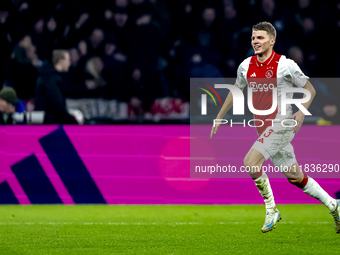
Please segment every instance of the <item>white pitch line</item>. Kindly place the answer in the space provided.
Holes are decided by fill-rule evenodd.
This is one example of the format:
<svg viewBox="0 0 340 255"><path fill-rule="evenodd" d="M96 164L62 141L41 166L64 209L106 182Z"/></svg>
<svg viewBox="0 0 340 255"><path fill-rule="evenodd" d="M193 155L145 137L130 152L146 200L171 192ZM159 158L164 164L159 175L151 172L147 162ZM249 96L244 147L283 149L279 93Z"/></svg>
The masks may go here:
<svg viewBox="0 0 340 255"><path fill-rule="evenodd" d="M169 225L173 226L180 225L227 225L248 224L261 224L261 222L215 222L211 223L193 222L171 222L167 223L147 222L0 222L0 225L127 225L125 226L134 225ZM289 221L291 222L280 222L278 223L279 225L284 224L330 224L333 222L293 222Z"/></svg>

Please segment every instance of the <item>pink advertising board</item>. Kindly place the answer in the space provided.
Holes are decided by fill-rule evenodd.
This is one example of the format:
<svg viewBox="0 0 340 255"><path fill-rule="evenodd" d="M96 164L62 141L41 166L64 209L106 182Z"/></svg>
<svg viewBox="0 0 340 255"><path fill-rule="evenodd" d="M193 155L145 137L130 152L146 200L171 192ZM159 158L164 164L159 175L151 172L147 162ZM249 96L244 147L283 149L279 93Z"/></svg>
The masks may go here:
<svg viewBox="0 0 340 255"><path fill-rule="evenodd" d="M62 203L66 204L85 203L130 204L262 204L263 202L252 180L246 175L242 178L190 178L190 125L98 125L94 126L0 126L0 168L0 203L16 203L24 204L47 203ZM313 162L325 162L333 164L340 164L339 150L340 140L339 135L340 127L334 126L322 127L305 125L292 141L299 164L307 164ZM218 155L237 167L242 167L243 158L256 138L256 131L252 128L238 127L220 130L213 141L209 140L211 126L197 126L201 133L207 133L206 148L208 153L213 143L224 143L225 151ZM283 178L276 178L275 173L271 180L272 188L277 203L319 203L288 182ZM321 186L333 196L339 195L340 187L340 178L333 174L330 178L311 173L310 175L316 177Z"/></svg>

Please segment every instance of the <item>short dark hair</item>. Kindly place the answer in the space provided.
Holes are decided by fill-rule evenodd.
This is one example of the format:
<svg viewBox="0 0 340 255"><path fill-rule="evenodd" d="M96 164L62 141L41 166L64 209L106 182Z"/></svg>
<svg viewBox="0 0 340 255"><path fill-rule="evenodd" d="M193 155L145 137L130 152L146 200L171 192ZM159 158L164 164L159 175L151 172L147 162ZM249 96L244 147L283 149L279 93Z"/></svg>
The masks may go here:
<svg viewBox="0 0 340 255"><path fill-rule="evenodd" d="M69 53L68 52L67 50L61 49L55 49L54 51L53 49L52 56L52 61L53 65L56 65L60 60L65 59L65 54Z"/></svg>
<svg viewBox="0 0 340 255"><path fill-rule="evenodd" d="M265 21L264 22L260 22L253 26L252 29L254 31L262 30L267 32L269 36L275 39L276 39L276 31L275 27L270 23Z"/></svg>

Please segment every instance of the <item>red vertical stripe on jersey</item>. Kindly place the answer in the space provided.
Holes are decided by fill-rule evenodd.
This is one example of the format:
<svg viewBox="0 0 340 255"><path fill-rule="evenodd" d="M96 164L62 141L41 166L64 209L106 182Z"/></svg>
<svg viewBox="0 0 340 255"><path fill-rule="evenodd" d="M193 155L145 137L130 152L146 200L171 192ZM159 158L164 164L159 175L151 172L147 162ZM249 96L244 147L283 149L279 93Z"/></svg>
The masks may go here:
<svg viewBox="0 0 340 255"><path fill-rule="evenodd" d="M254 108L258 110L267 110L271 108L273 96L272 93L273 90L269 88L271 83L277 89L277 69L279 60L281 56L277 54L273 51L271 55L266 61L262 63L257 61L257 56L253 56L250 61L248 70L247 75L248 86L257 87L257 92L252 91L253 104ZM263 133L268 126L272 125L272 121L264 121L267 119L275 119L278 112L278 108L277 105L275 110L272 114L268 115L254 115L254 118L263 121L264 125L256 128L259 136ZM261 125L261 121L256 121L255 124L256 126ZM265 89L266 86L269 89Z"/></svg>

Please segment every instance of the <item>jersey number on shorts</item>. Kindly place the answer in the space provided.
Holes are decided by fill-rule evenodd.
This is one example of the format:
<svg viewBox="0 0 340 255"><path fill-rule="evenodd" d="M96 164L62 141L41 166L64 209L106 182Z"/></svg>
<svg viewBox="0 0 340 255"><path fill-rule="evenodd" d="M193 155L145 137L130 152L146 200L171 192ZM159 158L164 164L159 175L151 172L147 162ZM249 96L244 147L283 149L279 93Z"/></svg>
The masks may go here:
<svg viewBox="0 0 340 255"><path fill-rule="evenodd" d="M265 137L269 137L272 132L274 132L273 129L271 129L267 132L269 133L264 133L263 136ZM263 143L263 139L265 138L260 138L256 141Z"/></svg>

